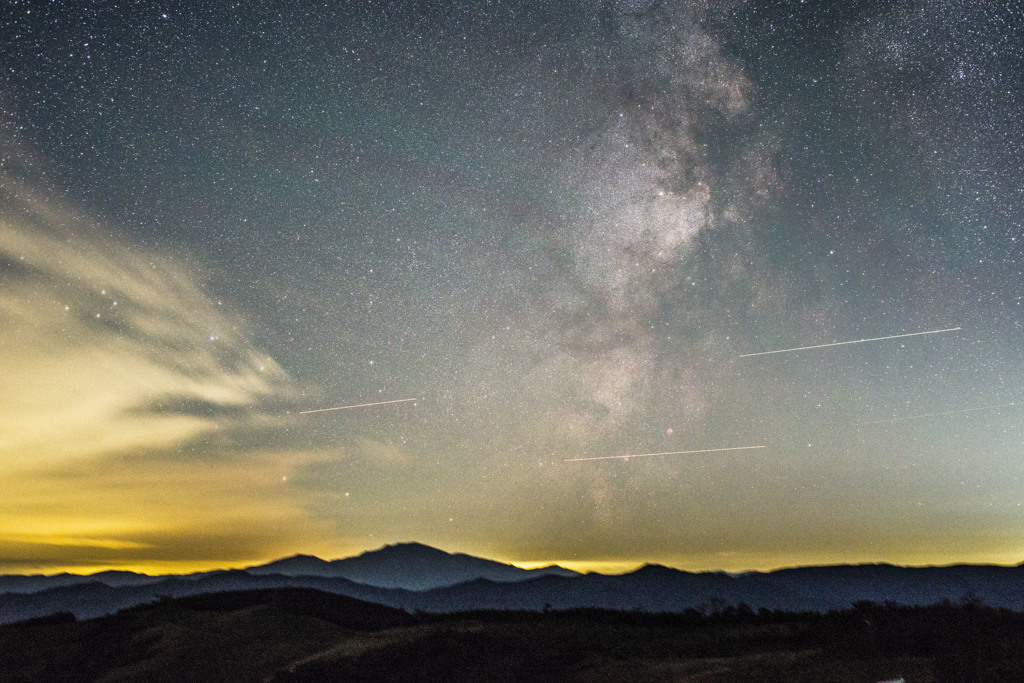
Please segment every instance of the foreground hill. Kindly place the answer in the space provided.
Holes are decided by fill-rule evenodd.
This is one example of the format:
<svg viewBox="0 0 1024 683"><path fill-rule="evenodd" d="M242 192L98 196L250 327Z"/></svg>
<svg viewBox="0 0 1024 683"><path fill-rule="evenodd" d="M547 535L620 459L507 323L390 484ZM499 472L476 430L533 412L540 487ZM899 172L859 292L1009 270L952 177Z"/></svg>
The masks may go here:
<svg viewBox="0 0 1024 683"><path fill-rule="evenodd" d="M315 681L609 681L874 681L904 678L909 681L1024 681L1024 615L971 604L911 608L867 604L829 615L772 613L726 608L706 614L693 611L671 616L581 609L564 612L483 612L442 615L413 614L304 588L206 594L182 599L166 599L98 619L77 622L69 614L0 628L0 681L273 681L280 683Z"/></svg>
<svg viewBox="0 0 1024 683"><path fill-rule="evenodd" d="M66 615L56 615L42 620L0 628L0 681L81 681L102 680L191 681L214 680L256 681L303 656L327 648L356 632L376 631L409 621L408 613L323 592L299 589L274 590L219 593L174 600L163 600L96 620L76 622Z"/></svg>

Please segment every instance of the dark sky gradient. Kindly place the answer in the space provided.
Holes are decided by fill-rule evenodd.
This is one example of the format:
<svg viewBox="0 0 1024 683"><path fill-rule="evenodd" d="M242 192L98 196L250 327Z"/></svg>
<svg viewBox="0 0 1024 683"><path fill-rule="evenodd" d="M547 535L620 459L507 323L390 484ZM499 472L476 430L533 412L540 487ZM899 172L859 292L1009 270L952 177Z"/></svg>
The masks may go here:
<svg viewBox="0 0 1024 683"><path fill-rule="evenodd" d="M301 551L332 558L408 539L509 561L616 570L649 560L689 569L757 569L809 563L1019 563L1024 509L1024 3L631 0L493 2L184 3L10 2L0 12L0 489L0 571L125 568L159 571L246 564ZM763 356L743 354L947 329L960 330ZM749 446L765 448L627 459L565 460ZM418 401L309 415L299 411L407 398Z"/></svg>

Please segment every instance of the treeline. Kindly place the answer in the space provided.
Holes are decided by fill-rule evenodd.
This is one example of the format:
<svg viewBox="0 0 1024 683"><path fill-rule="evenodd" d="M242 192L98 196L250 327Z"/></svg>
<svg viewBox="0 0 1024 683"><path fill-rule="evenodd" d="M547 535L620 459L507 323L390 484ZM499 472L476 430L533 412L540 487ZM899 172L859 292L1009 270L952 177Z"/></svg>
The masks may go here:
<svg viewBox="0 0 1024 683"><path fill-rule="evenodd" d="M829 680L858 680L856 676L895 677L915 673L943 683L1024 682L1024 613L964 601L924 606L863 602L843 611L794 613L720 604L673 614L589 609L535 612L483 611L442 615L415 614L420 623L441 627L422 635L344 659L323 659L278 675L275 683L304 683L308 681L367 681L387 679L426 681L468 681L500 674L501 680L551 681L588 678L586 671L595 662L651 663L685 660L737 661L764 655L757 671L736 670L737 680L814 680L817 675Z"/></svg>

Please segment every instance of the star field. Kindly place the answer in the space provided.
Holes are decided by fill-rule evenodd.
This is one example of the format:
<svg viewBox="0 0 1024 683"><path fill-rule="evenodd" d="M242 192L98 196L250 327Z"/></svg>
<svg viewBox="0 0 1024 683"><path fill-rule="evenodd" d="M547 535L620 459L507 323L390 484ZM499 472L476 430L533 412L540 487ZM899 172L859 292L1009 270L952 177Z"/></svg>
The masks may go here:
<svg viewBox="0 0 1024 683"><path fill-rule="evenodd" d="M357 3L59 3L31 0L0 9L0 350L8 361L0 375L1 568L9 571L234 567L297 552L333 557L410 539L508 561L616 569L654 561L688 569L747 570L813 563L1020 563L1019 530L1024 522L1024 163L1024 5L1018 2L634 1ZM355 404L381 404L345 411L306 412Z"/></svg>

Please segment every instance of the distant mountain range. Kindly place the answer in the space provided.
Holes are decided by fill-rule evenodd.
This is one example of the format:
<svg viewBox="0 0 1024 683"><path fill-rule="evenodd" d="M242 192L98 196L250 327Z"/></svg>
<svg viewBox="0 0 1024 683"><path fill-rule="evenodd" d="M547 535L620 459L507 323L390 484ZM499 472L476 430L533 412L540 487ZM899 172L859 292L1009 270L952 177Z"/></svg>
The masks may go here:
<svg viewBox="0 0 1024 683"><path fill-rule="evenodd" d="M579 574L557 566L528 570L464 554L451 554L418 543L392 545L355 557L329 562L302 554L251 568L184 575L151 576L125 572L106 572L90 575L0 576L0 624L69 611L79 618L92 618L165 597L181 597L226 591L295 587L315 589L409 611L437 612L595 608L657 612L709 611L744 604L755 610L816 611L843 609L862 601L923 605L966 599L1015 610L1024 610L1024 566L1010 567L966 565L947 567L908 568L885 565L865 565L797 568L735 576L719 572L692 573L650 564L625 575Z"/></svg>
<svg viewBox="0 0 1024 683"><path fill-rule="evenodd" d="M301 554L246 568L244 572L253 576L313 577L342 579L375 587L420 591L449 586L477 579L485 579L497 582L516 582L547 575L578 576L576 572L557 566L552 566L529 570L490 560L459 553L453 554L419 543L398 543L348 558L326 561L314 556ZM95 582L111 587L138 587L156 584L171 578L199 580L224 574L225 570L182 575L149 575L123 571L107 571L88 575L62 573L55 575L0 575L0 593L33 593L52 588L75 586Z"/></svg>

